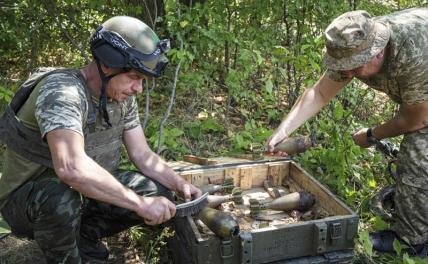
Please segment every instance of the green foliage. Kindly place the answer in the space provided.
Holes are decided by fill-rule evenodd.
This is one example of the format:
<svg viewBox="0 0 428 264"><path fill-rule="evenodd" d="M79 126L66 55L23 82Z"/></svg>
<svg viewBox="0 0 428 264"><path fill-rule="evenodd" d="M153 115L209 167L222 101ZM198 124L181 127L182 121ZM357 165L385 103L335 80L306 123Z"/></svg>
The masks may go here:
<svg viewBox="0 0 428 264"><path fill-rule="evenodd" d="M161 147L161 151L167 149L171 152L180 153L184 153L188 152L188 149L180 144L180 142L179 137L183 135L184 131L178 128L173 127L175 128L164 128L162 133L161 140L162 144ZM154 150L158 144L160 131L155 131L151 130L153 131L152 133L148 133L148 141ZM157 125L156 129L159 127Z"/></svg>
<svg viewBox="0 0 428 264"><path fill-rule="evenodd" d="M367 221L371 224L374 231L379 231L387 229L389 226L389 224L383 220L383 219L378 216L376 216L371 218Z"/></svg>
<svg viewBox="0 0 428 264"><path fill-rule="evenodd" d="M201 120L196 120L192 122L185 124L186 129L188 134L190 138L195 139L201 139L202 136L209 133L223 133L225 130L224 126L217 121L216 119L212 118L209 118Z"/></svg>
<svg viewBox="0 0 428 264"><path fill-rule="evenodd" d="M0 65L0 106L5 106L11 99L17 83L25 78L32 69L39 66L62 66L81 67L89 59L88 40L94 29L109 16L124 14L139 17L153 27L161 38L171 38L172 48L168 55L172 66L166 70L166 76L158 79L156 88L150 95L150 119L145 131L148 142L152 148L157 147L159 136L159 121L165 111L174 74L174 65L181 62L174 108L162 134L161 154L166 158L177 159L186 153L217 156L230 152L250 151L256 146L264 146L266 140L305 89L313 85L322 73L323 31L333 18L346 11L364 8L374 15L382 15L397 10L414 6L428 6L424 1L411 0L385 1L298 0L292 1L273 0L265 1L252 0L242 1L207 1L202 5L197 4L191 8L179 5L176 0L122 1L89 0L67 1L52 0L46 1L23 0L4 4L0 9L0 51L2 58ZM355 82L335 98L331 104L312 120L299 129L295 134L317 134L318 146L294 158L361 215L364 226L357 242L363 249L363 256L372 261L378 257L371 251L366 230L383 230L387 224L369 212L369 203L372 195L389 181L385 171L386 159L371 149L362 149L354 144L351 136L357 129L381 123L393 116L397 107L371 90L357 89L362 87L361 83ZM383 258L384 263L423 263L402 253L399 258L390 257ZM145 96L138 96L139 106L145 106ZM122 166L135 169L129 162ZM202 119L198 116L201 112L205 113Z"/></svg>
<svg viewBox="0 0 428 264"><path fill-rule="evenodd" d="M252 150L254 146L259 146L264 145L264 143L267 139L272 133L272 132L263 127L258 127L254 119L246 122L243 131L240 131L232 135L231 139L232 145L232 151L236 152L245 151L245 150L250 151Z"/></svg>
<svg viewBox="0 0 428 264"><path fill-rule="evenodd" d="M1 215L0 213L0 239L6 236L11 233L10 227L6 222Z"/></svg>
<svg viewBox="0 0 428 264"><path fill-rule="evenodd" d="M359 235L358 239L359 243L363 246L364 253L370 258L372 258L373 255L372 244L369 238L369 234L367 231L363 231L359 233Z"/></svg>
<svg viewBox="0 0 428 264"><path fill-rule="evenodd" d="M7 88L2 85L0 85L0 102L6 103L6 104L10 103L14 94L15 93L11 90Z"/></svg>
<svg viewBox="0 0 428 264"><path fill-rule="evenodd" d="M143 263L152 264L159 263L163 256L162 254L165 249L166 251L166 240L170 237L174 236L174 232L169 228L171 227L166 227L162 229L151 230L150 228L145 228L140 226L136 226L131 228L130 233L132 240L139 245L143 247L144 254L144 258L145 262Z"/></svg>

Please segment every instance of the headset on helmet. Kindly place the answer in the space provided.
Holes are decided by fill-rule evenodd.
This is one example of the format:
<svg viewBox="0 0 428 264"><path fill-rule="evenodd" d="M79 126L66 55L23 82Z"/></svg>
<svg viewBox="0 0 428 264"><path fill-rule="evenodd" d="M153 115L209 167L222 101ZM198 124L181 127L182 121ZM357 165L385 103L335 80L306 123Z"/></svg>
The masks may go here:
<svg viewBox="0 0 428 264"><path fill-rule="evenodd" d="M116 16L108 20L101 25L92 36L90 43L90 48L96 62L101 79L101 91L99 104L99 110L107 124L111 127L108 114L106 107L107 103L106 88L110 79L121 72L126 72L133 69L149 76L158 77L162 74L168 62L168 60L164 54L170 49L170 44L169 40L160 40L154 32L143 22L135 18L127 16ZM120 69L120 72L112 75L106 76L101 68L101 64L111 68Z"/></svg>
<svg viewBox="0 0 428 264"><path fill-rule="evenodd" d="M101 26L100 26L94 34L91 40L90 45L92 53L96 59L100 60L103 64L111 68L119 68L127 71L131 69L134 69L144 74L155 77L159 77L163 72L169 60L164 55L170 48L170 44L169 40L159 40L155 34L152 35L156 37L153 41L157 42L155 49L150 53L146 54L140 51L127 42L125 38L121 36L120 32L111 31ZM147 27L147 30L152 30Z"/></svg>

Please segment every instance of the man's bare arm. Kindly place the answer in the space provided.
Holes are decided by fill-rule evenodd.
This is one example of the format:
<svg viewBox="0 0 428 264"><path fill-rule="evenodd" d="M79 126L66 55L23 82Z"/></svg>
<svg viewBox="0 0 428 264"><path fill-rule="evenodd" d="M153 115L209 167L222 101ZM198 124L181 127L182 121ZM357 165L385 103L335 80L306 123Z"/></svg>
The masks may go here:
<svg viewBox="0 0 428 264"><path fill-rule="evenodd" d="M373 134L376 138L381 139L391 137L393 137L407 133L416 131L427 126L428 124L428 101L420 103L411 105L405 104L402 105L400 111L390 120L382 125L378 126L373 129Z"/></svg>
<svg viewBox="0 0 428 264"><path fill-rule="evenodd" d="M304 123L313 116L320 111L322 107L326 105L351 79L341 82L332 81L325 73L322 76L314 86L304 92L292 108L288 115L284 119L280 125L276 130L268 142L269 147L272 151L275 145L283 140Z"/></svg>
<svg viewBox="0 0 428 264"><path fill-rule="evenodd" d="M123 136L125 145L129 156L132 161L142 173L159 182L167 188L181 193L185 199L190 199L192 196L197 197L201 195L201 191L189 183L179 176L168 166L164 160L151 150L147 143L146 138L140 125L134 128L125 131Z"/></svg>
<svg viewBox="0 0 428 264"><path fill-rule="evenodd" d="M163 222L165 218L169 218L176 213L174 205L164 198L159 201L155 201L154 198L140 196L130 189L125 187L112 176L109 172L104 169L88 156L86 154L84 150L84 139L80 134L74 131L66 129L58 129L52 131L47 134L47 139L51 153L55 172L62 181L87 197L106 202L135 212L142 217L148 220L147 223L152 224L157 224ZM163 210L153 210L153 206L159 207Z"/></svg>
<svg viewBox="0 0 428 264"><path fill-rule="evenodd" d="M400 110L392 119L381 125L377 126L372 129L372 134L376 139L381 139L398 136L407 133L411 132L416 131L427 126L428 124L428 101L420 103L411 105L407 104L403 104ZM368 147L372 145L367 141L367 128L365 128L360 130L353 135L353 138L356 144L362 147Z"/></svg>

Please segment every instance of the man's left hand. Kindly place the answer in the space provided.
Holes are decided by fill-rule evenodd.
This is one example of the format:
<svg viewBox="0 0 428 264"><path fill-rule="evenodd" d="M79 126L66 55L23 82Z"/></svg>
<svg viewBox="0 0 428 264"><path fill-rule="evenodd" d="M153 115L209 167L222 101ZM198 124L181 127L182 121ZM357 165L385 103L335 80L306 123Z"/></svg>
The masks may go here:
<svg viewBox="0 0 428 264"><path fill-rule="evenodd" d="M191 197L196 198L202 195L202 191L198 188L190 183L189 183L184 180L177 184L176 192L178 192L183 199L187 202L193 199Z"/></svg>
<svg viewBox="0 0 428 264"><path fill-rule="evenodd" d="M367 132L368 128L363 128L359 130L352 135L353 141L354 139L355 144L359 145L360 147L367 148L373 145L367 141Z"/></svg>

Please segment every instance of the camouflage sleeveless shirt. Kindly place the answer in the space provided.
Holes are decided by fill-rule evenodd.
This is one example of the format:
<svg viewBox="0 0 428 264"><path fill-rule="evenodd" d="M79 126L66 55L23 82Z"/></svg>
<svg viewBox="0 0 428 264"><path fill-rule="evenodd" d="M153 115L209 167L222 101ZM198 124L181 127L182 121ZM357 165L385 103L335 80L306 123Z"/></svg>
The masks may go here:
<svg viewBox="0 0 428 264"><path fill-rule="evenodd" d="M36 82L30 94L26 96L21 93L22 87L17 92L1 121L3 129L0 133L3 141L7 146L4 156L4 163L3 172L0 178L0 208L9 194L27 180L45 175L54 175L50 154L45 138L47 133L56 129L69 129L82 135L85 139L85 149L86 153L108 171L113 171L118 168L122 141L122 134L124 130L131 129L139 125L138 108L135 97L131 96L123 102L109 101L107 107L112 127L109 127L98 113L98 98L91 92L79 70L65 69L51 72ZM3 126L5 118L11 122Z"/></svg>

